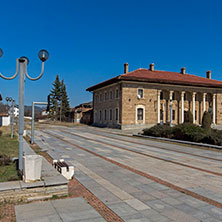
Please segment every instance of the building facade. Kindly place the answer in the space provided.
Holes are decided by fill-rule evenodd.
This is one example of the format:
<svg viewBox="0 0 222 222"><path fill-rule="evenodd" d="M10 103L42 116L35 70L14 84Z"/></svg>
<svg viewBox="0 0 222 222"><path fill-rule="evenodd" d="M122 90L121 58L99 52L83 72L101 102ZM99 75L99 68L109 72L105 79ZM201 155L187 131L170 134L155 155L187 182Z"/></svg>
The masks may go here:
<svg viewBox="0 0 222 222"><path fill-rule="evenodd" d="M124 74L118 76L89 88L86 91L93 91L93 121L95 125L119 128L125 129L128 128L141 128L159 123L167 123L178 124L184 122L185 114L188 110L192 112L193 116L193 123L197 124L201 124L203 113L208 110L211 113L213 122L215 124L222 124L222 82L211 79L211 72L208 70L206 78L193 75L187 74L185 68L181 68L181 72L176 72L158 71L154 70L154 64L150 64L149 69L139 69L128 73L128 64L124 64Z"/></svg>

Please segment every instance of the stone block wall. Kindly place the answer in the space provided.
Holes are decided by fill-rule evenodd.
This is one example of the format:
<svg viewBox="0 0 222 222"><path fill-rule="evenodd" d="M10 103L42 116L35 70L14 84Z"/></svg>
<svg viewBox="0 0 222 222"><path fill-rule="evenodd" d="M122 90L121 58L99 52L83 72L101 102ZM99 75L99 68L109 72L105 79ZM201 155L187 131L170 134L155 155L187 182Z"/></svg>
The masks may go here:
<svg viewBox="0 0 222 222"><path fill-rule="evenodd" d="M184 100L184 110L185 112L189 110L193 113L193 104L192 99L193 92L196 92L195 100L196 124L201 124L203 113L203 93L207 93L205 106L207 111L211 109L212 105L212 97L213 93L216 93L216 124L222 124L222 91L211 88L170 85L154 83L138 82L132 82L122 81L122 82L98 89L94 93L93 97L94 111L94 124L96 125L120 128L143 128L148 125L152 125L157 124L158 118L158 91L162 91L162 97L160 101L160 109L163 110L163 122L166 123L170 121L170 105L169 98L170 90L174 92L172 103L172 109L174 113L174 118L172 122L174 124L179 124L182 120L182 114L181 109L182 105L181 98L181 93L183 90L186 94ZM144 119L142 120L137 120L137 108L143 108L145 112ZM143 89L143 98L138 97L138 89ZM118 109L118 121L116 118L115 110ZM112 110L112 119L110 119L110 110ZM118 90L118 96L115 95ZM101 120L100 117L100 111L101 113Z"/></svg>

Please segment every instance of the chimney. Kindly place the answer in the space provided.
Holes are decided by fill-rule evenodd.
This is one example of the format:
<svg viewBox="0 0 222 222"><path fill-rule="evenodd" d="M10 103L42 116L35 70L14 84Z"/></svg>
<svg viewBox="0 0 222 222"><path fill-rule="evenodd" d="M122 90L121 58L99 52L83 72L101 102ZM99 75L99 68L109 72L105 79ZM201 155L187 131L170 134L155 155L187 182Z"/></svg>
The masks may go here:
<svg viewBox="0 0 222 222"><path fill-rule="evenodd" d="M211 79L211 71L207 71L206 74L206 78Z"/></svg>
<svg viewBox="0 0 222 222"><path fill-rule="evenodd" d="M125 63L124 66L124 73L128 73L128 65L129 67L128 63Z"/></svg>
<svg viewBox="0 0 222 222"><path fill-rule="evenodd" d="M183 67L181 69L181 74L185 74L186 73L186 69L187 68Z"/></svg>
<svg viewBox="0 0 222 222"><path fill-rule="evenodd" d="M149 66L149 70L152 71L154 71L154 63L151 63Z"/></svg>

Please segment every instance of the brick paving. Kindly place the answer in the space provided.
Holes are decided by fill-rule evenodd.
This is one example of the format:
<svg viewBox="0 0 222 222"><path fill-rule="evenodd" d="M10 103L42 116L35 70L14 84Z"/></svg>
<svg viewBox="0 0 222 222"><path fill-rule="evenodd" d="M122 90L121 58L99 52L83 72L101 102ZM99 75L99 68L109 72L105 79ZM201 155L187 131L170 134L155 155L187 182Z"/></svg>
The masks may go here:
<svg viewBox="0 0 222 222"><path fill-rule="evenodd" d="M0 221L3 222L14 222L16 221L15 212L14 204L4 203L0 203Z"/></svg>
<svg viewBox="0 0 222 222"><path fill-rule="evenodd" d="M87 200L90 205L108 222L124 222L120 217L111 210L100 200L82 185L78 180L74 178L74 179L71 180L69 184L69 193L70 197L82 197Z"/></svg>

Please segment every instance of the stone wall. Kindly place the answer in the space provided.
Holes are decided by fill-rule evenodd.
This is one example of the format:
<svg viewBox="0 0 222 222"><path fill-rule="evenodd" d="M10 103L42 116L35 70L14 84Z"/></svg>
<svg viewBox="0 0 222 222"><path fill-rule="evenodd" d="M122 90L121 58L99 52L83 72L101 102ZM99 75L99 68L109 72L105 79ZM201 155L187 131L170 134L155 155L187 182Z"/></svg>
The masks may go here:
<svg viewBox="0 0 222 222"><path fill-rule="evenodd" d="M121 84L113 84L113 85L94 91L93 100L93 119L94 125L95 125L120 128L120 126L122 122L122 118L120 110L121 109L122 95L122 88Z"/></svg>
<svg viewBox="0 0 222 222"><path fill-rule="evenodd" d="M163 110L162 122L166 123L170 121L170 91L174 92L172 103L173 116L174 118L172 122L174 124L178 124L182 122L182 114L181 109L182 105L181 98L181 92L185 91L184 104L184 110L185 112L189 110L193 113L193 92L197 93L195 97L196 124L201 124L203 113L203 93L207 93L205 106L207 111L212 110L213 99L213 93L216 93L216 124L222 124L222 90L212 88L196 87L191 87L176 85L158 84L142 82L129 82L123 81L120 83L114 84L94 91L94 124L102 126L128 128L144 128L145 126L157 124L158 118L158 91L162 91L162 97L160 101L160 110ZM137 108L141 108L146 111L143 120L138 120L137 115ZM138 89L143 89L143 98L138 97ZM115 117L115 109L119 110L118 121ZM109 117L110 108L112 111L112 121ZM116 89L119 93L118 98L116 98ZM112 99L110 99L110 93L112 90ZM100 111L102 116L100 121Z"/></svg>

